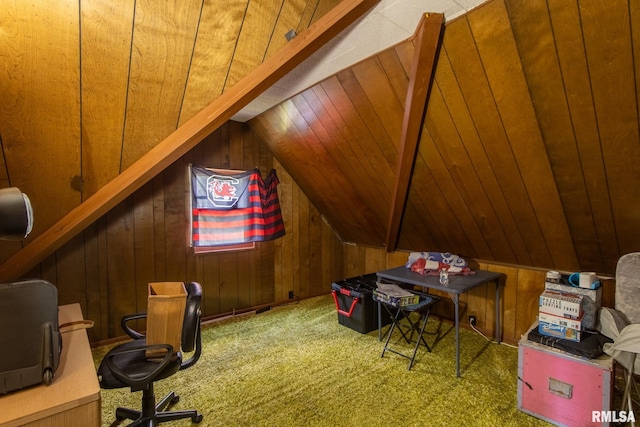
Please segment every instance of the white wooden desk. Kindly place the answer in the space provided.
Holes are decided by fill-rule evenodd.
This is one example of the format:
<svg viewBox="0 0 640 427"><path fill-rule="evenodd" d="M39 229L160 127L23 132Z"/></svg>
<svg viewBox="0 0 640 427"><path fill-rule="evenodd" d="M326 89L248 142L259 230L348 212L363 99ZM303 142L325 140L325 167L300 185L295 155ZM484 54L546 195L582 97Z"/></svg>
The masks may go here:
<svg viewBox="0 0 640 427"><path fill-rule="evenodd" d="M100 389L86 331L81 329L62 334L63 345L59 365L51 385L39 385L0 396L0 427L26 426L31 427L99 427L101 423L101 412ZM59 307L59 323L62 324L83 319L82 313L79 303Z"/></svg>

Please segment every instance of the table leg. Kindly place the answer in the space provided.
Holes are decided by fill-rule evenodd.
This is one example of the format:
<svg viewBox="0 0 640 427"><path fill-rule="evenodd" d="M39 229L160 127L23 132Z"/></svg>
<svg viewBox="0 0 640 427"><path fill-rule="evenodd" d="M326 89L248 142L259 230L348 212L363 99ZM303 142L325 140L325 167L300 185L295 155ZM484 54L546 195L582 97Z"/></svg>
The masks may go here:
<svg viewBox="0 0 640 427"><path fill-rule="evenodd" d="M377 302L378 307L378 311L377 309L378 315L378 333L379 341L382 341L382 313L381 315L382 306L380 301Z"/></svg>
<svg viewBox="0 0 640 427"><path fill-rule="evenodd" d="M460 378L460 357L459 334L459 296L457 293L453 295L454 308L455 318L455 335L456 357L456 376Z"/></svg>
<svg viewBox="0 0 640 427"><path fill-rule="evenodd" d="M495 330L495 334L496 342L499 343L501 342L500 318L500 286L499 279L496 279L495 283L496 285L495 308L496 311L495 316L496 321Z"/></svg>

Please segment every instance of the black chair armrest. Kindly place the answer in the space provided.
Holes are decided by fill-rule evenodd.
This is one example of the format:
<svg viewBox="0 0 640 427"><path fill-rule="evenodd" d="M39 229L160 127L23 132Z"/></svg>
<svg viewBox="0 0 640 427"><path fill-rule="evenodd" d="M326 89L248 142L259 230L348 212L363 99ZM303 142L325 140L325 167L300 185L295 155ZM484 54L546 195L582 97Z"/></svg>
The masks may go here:
<svg viewBox="0 0 640 427"><path fill-rule="evenodd" d="M138 391L147 387L164 369L176 356L171 345L167 344L158 344L143 346L132 349L124 349L120 351L115 351L109 354L106 360L107 367L119 381L131 387L132 391ZM140 357L146 357L146 352L150 350L166 350L164 355L161 360L159 357L153 359L158 361L155 367L146 374L135 372L128 373L123 370L117 365L116 358L136 353L141 353Z"/></svg>
<svg viewBox="0 0 640 427"><path fill-rule="evenodd" d="M196 363L200 357L202 350L202 346L200 326L198 325L196 336L195 349L188 359L182 361L180 369L182 370L187 369L192 366ZM183 357L185 357L185 353L183 350Z"/></svg>
<svg viewBox="0 0 640 427"><path fill-rule="evenodd" d="M141 313L137 313L124 316L121 320L121 326L124 332L132 338L137 340L138 339L146 338L144 334L137 331L131 327L128 323L137 320L146 319L148 313L144 312L139 312Z"/></svg>

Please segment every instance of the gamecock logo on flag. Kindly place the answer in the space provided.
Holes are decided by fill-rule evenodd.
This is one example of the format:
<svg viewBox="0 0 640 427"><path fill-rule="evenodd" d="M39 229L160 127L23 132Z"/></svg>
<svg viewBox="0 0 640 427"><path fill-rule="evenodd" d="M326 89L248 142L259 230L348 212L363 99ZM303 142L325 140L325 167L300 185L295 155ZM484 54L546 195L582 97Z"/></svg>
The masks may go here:
<svg viewBox="0 0 640 427"><path fill-rule="evenodd" d="M237 186L239 184L239 180L232 177L217 176L215 175L208 178L207 183L207 196L210 202L216 207L227 208L233 207L237 202L239 198L237 194L236 184Z"/></svg>

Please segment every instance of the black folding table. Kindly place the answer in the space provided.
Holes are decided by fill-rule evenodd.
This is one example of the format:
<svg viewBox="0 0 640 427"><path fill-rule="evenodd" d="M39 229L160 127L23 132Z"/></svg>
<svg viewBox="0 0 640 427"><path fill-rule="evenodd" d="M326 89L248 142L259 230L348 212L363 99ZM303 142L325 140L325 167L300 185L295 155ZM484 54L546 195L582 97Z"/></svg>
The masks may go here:
<svg viewBox="0 0 640 427"><path fill-rule="evenodd" d="M384 270L376 272L378 280L388 280L394 282L399 282L422 287L425 289L434 289L448 293L454 304L455 316L456 372L456 376L460 378L460 353L459 330L459 295L489 282L494 281L496 290L495 297L495 338L498 343L501 339L500 318L500 273L483 270L474 270L474 274L462 275L449 274L449 285L443 285L439 283L439 276L423 275L412 271L404 266ZM379 317L379 339L381 339L381 331L382 325ZM379 306L378 314L381 311Z"/></svg>

